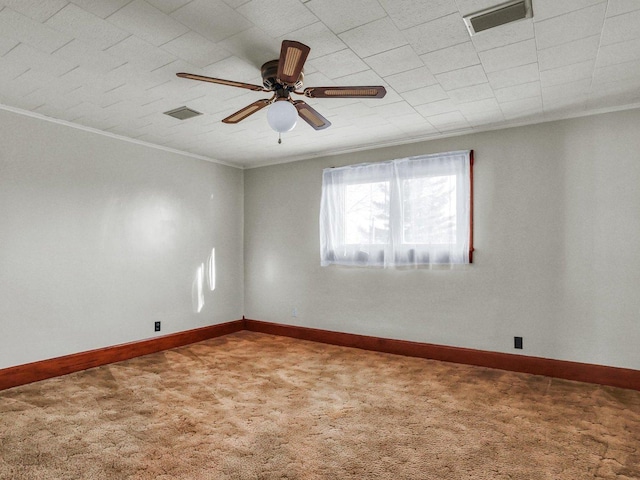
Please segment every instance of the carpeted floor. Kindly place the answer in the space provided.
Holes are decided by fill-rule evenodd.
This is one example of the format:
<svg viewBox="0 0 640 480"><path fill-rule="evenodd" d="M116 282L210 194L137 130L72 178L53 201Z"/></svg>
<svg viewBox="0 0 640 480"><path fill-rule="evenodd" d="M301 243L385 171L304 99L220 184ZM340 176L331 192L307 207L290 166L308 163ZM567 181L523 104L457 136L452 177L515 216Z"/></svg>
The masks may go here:
<svg viewBox="0 0 640 480"><path fill-rule="evenodd" d="M640 479L640 392L338 347L249 332L242 332L221 338L0 392L0 479L103 479L452 479Z"/></svg>

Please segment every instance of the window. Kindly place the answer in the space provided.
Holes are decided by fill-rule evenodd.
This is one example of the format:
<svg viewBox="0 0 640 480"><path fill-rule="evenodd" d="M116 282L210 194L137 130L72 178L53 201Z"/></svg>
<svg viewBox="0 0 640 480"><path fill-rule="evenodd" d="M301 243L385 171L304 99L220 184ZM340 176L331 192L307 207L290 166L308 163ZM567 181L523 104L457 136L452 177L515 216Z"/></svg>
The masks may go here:
<svg viewBox="0 0 640 480"><path fill-rule="evenodd" d="M372 164L362 164L324 170L320 218L321 265L397 266L470 263L472 249L472 150L413 157Z"/></svg>

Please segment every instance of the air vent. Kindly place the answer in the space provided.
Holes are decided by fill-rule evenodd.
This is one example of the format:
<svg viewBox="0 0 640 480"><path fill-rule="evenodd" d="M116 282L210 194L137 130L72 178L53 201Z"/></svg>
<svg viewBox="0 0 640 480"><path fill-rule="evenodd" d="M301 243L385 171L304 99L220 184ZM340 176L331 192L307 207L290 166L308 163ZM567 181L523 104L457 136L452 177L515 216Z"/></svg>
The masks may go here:
<svg viewBox="0 0 640 480"><path fill-rule="evenodd" d="M471 35L502 25L533 16L531 0L514 0L465 16L464 21Z"/></svg>
<svg viewBox="0 0 640 480"><path fill-rule="evenodd" d="M177 108L163 113L180 120L184 120L203 114L184 106Z"/></svg>

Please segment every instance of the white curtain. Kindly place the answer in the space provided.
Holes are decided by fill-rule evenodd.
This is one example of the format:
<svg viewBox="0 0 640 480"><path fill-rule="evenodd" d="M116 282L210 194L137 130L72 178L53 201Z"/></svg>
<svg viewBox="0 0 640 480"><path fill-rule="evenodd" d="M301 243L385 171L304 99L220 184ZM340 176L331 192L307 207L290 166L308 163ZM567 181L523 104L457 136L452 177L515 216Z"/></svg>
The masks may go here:
<svg viewBox="0 0 640 480"><path fill-rule="evenodd" d="M362 164L324 170L320 216L321 265L382 266L408 266L469 263L470 230L471 178L470 150L412 157L371 164Z"/></svg>

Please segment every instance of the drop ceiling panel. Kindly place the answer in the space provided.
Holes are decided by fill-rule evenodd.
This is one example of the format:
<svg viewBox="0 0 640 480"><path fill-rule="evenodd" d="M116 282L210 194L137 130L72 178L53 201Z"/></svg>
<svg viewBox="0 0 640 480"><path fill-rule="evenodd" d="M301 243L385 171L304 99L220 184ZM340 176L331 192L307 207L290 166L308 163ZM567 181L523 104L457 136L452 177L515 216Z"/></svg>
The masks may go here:
<svg viewBox="0 0 640 480"><path fill-rule="evenodd" d="M0 5L8 7L18 12L39 22L43 22L67 5L67 0L1 0Z"/></svg>
<svg viewBox="0 0 640 480"><path fill-rule="evenodd" d="M406 37L419 55L424 54L445 48L465 42L469 40L469 35L464 23L460 24L461 16L458 14L452 14L419 25L411 28L404 31Z"/></svg>
<svg viewBox="0 0 640 480"><path fill-rule="evenodd" d="M538 52L538 59L541 71L552 69L577 63L588 60L595 59L600 45L600 35L594 35L592 36L545 49Z"/></svg>
<svg viewBox="0 0 640 480"><path fill-rule="evenodd" d="M387 16L386 11L382 8L377 0L311 0L304 4L309 9L330 29L335 33L339 34L349 30Z"/></svg>
<svg viewBox="0 0 640 480"><path fill-rule="evenodd" d="M561 15L545 20L535 22L535 31L537 46L540 49L548 48L566 43L586 37L598 34L602 30L607 3L599 3L592 6Z"/></svg>
<svg viewBox="0 0 640 480"><path fill-rule="evenodd" d="M69 0L74 4L92 14L104 19L118 10L130 2L132 0Z"/></svg>
<svg viewBox="0 0 640 480"><path fill-rule="evenodd" d="M158 9L143 0L134 0L108 17L108 21L121 29L146 41L156 46L162 45L182 35L188 31L188 28Z"/></svg>
<svg viewBox="0 0 640 480"><path fill-rule="evenodd" d="M415 52L412 47L408 45L400 47L365 58L365 62L376 72L381 76L385 77L412 70L423 66L423 62Z"/></svg>
<svg viewBox="0 0 640 480"><path fill-rule="evenodd" d="M72 36L56 30L36 21L5 6L0 12L0 35L16 41L25 43L46 53L51 53L64 45L73 39Z"/></svg>
<svg viewBox="0 0 640 480"><path fill-rule="evenodd" d="M273 37L277 37L282 36L316 22L317 18L301 3L297 0L278 0L276 9L273 0L253 0L237 8L237 11L257 26Z"/></svg>
<svg viewBox="0 0 640 480"><path fill-rule="evenodd" d="M608 45L639 38L640 36L640 32L638 28L640 20L640 10L635 10L633 11L616 16L607 18L604 25L604 29L602 33L602 45Z"/></svg>
<svg viewBox="0 0 640 480"><path fill-rule="evenodd" d="M481 63L475 47L472 42L468 41L463 43L425 54L420 57L424 63L429 69L429 71L435 74L451 71Z"/></svg>
<svg viewBox="0 0 640 480"><path fill-rule="evenodd" d="M194 0L170 14L174 19L212 41L217 42L248 29L252 27L252 23L238 12L220 0Z"/></svg>
<svg viewBox="0 0 640 480"><path fill-rule="evenodd" d="M380 0L380 3L386 11L398 29L402 30L446 16L457 12L456 4L447 0L431 0L427 3L422 0Z"/></svg>
<svg viewBox="0 0 640 480"><path fill-rule="evenodd" d="M517 124L588 114L595 109L638 108L640 99L640 3L636 0L533 0L534 17L468 36L462 16L501 3L491 0L285 0L281 2L251 0L0 0L0 102L6 106L206 157L218 161L248 167L374 147ZM304 86L381 85L388 89L384 99L307 99L308 103L333 122L330 128L316 132L304 122L284 135L281 146L266 121L266 109L233 126L219 121L247 105L270 94L180 78L174 74L181 71L261 85L260 65L277 57L283 39L299 40L312 48L305 66ZM204 114L181 123L162 113L184 105Z"/></svg>
<svg viewBox="0 0 640 480"><path fill-rule="evenodd" d="M64 33L70 36L81 40L97 50L104 50L127 38L129 34L103 19L88 12L73 4L69 4L45 22L46 26Z"/></svg>
<svg viewBox="0 0 640 480"><path fill-rule="evenodd" d="M504 70L534 63L538 60L535 40L531 39L481 52L479 55L484 69L486 73Z"/></svg>
<svg viewBox="0 0 640 480"><path fill-rule="evenodd" d="M385 17L362 26L357 27L339 35L343 42L361 58L368 57L379 53L388 51L407 44L405 37L395 26L388 17Z"/></svg>

